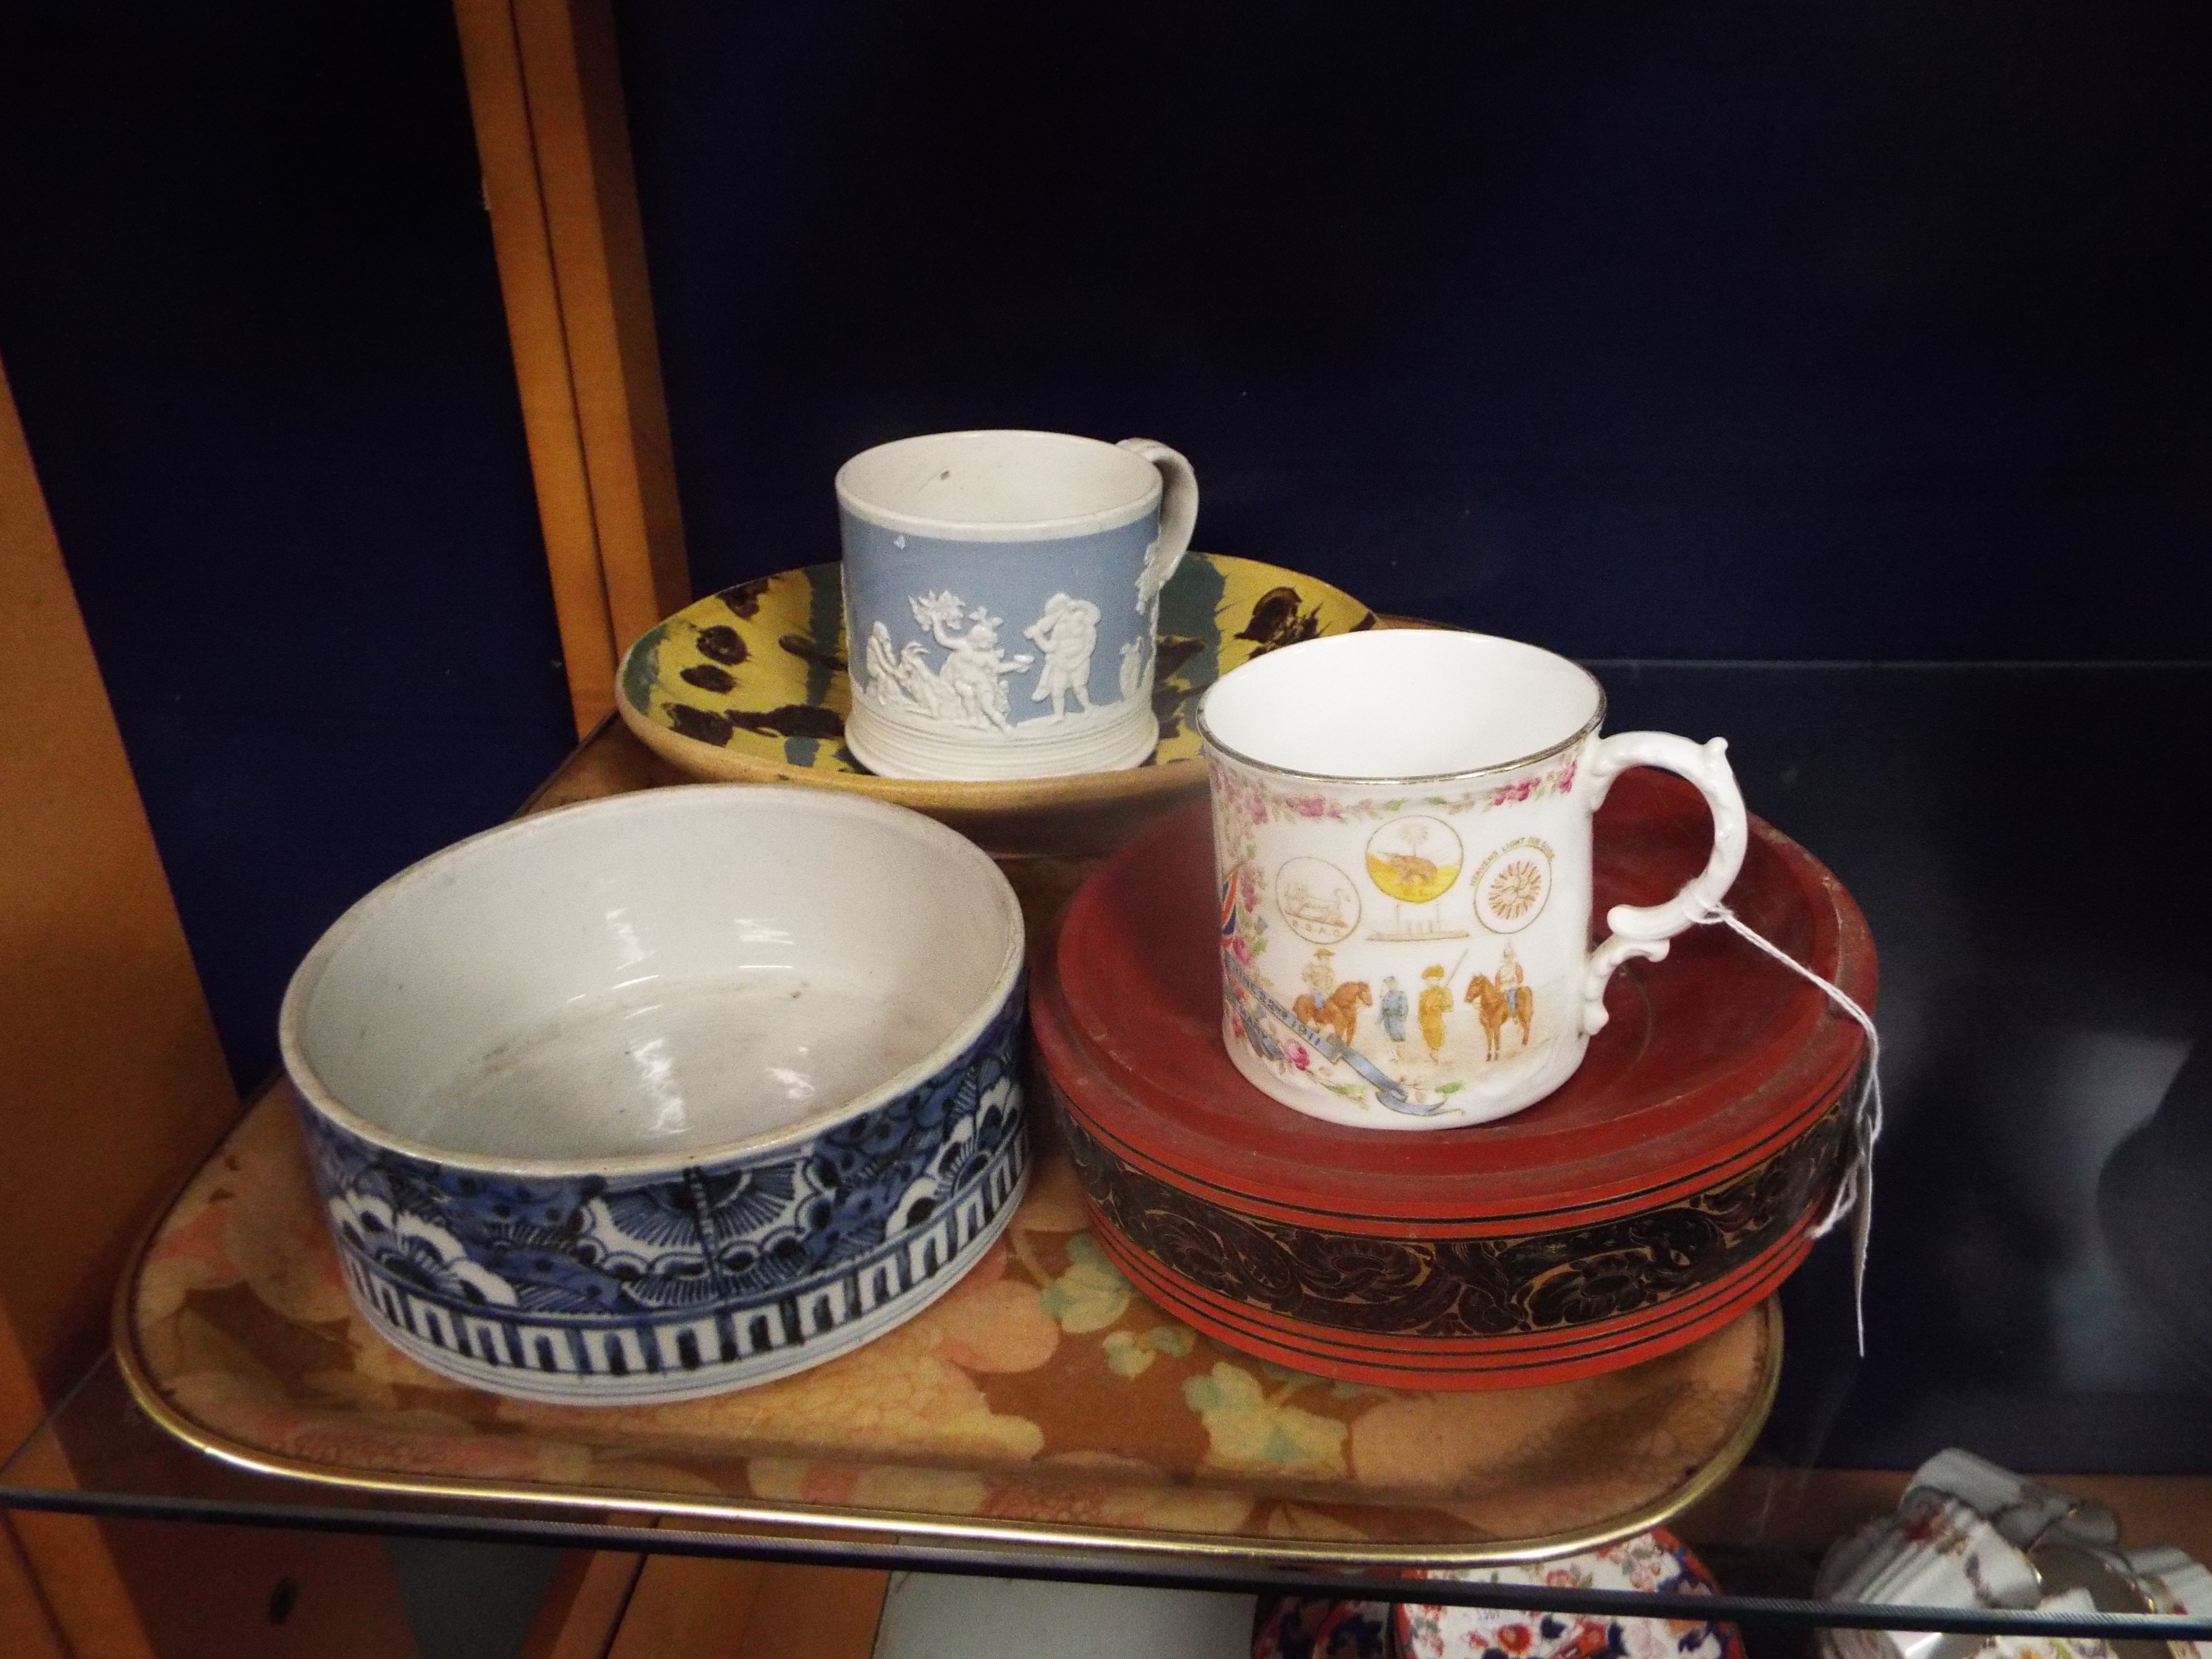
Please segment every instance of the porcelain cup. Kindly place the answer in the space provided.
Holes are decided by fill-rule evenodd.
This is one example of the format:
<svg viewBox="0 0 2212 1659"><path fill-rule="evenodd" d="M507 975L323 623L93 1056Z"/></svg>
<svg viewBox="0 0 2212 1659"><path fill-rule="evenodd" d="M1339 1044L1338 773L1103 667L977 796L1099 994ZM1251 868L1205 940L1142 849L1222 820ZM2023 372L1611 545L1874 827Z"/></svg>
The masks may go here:
<svg viewBox="0 0 2212 1659"><path fill-rule="evenodd" d="M2212 1571L2174 1546L2153 1546L2120 1553L2130 1576L2145 1589L2159 1612L2200 1616L2212 1612ZM2212 1659L2212 1642L2198 1642L2194 1644L2200 1659Z"/></svg>
<svg viewBox="0 0 2212 1659"><path fill-rule="evenodd" d="M1065 434L974 430L908 438L870 449L846 462L836 479L842 526L847 635L854 695L845 736L853 757L882 776L939 780L1011 780L1132 769L1154 753L1158 732L1152 700L1159 593L1188 548L1198 503L1194 473L1180 453L1146 438L1114 444Z"/></svg>
<svg viewBox="0 0 2212 1659"><path fill-rule="evenodd" d="M1466 633L1403 629L1319 639L1266 654L1229 673L1206 694L1197 717L1211 775L1219 890L1224 1043L1239 1070L1265 1094L1308 1115L1362 1128L1438 1129L1493 1121L1553 1092L1580 1065L1589 1037L1605 1024L1607 980L1626 959L1663 957L1670 938L1704 918L1735 878L1747 848L1746 811L1719 738L1702 745L1668 733L1634 732L1600 737L1605 698L1595 679L1571 661L1522 642ZM1663 904L1611 909L1611 938L1591 946L1592 817L1615 774L1638 764L1678 772L1702 791L1714 821L1713 850L1704 869Z"/></svg>
<svg viewBox="0 0 2212 1659"><path fill-rule="evenodd" d="M1832 1589L1832 1600L1897 1607L2033 1609L2043 1598L2043 1586L2029 1558L1964 1500L1931 1488L1914 1490L1901 1502L1893 1529ZM1983 1644L1979 1637L1927 1631L1833 1632L1840 1652L1855 1659L1963 1659Z"/></svg>
<svg viewBox="0 0 2212 1659"><path fill-rule="evenodd" d="M1913 1473L1907 1492L1907 1503L1917 1492L1930 1492L1957 1498L1983 1516L2009 1541L2026 1550L2048 1540L2094 1547L2114 1547L2119 1539L2118 1519L2107 1505L2037 1483L1960 1448L1948 1448L1928 1460Z"/></svg>

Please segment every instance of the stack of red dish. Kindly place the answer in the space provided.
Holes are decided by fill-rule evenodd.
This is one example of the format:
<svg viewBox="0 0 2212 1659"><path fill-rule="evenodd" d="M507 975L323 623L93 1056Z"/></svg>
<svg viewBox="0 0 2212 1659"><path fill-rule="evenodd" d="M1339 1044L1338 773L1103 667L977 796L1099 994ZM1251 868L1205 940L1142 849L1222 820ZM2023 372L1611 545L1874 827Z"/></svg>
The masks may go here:
<svg viewBox="0 0 2212 1659"><path fill-rule="evenodd" d="M1221 1047L1216 896L1209 818L1202 807L1182 813L1120 852L1077 895L1031 988L1031 1013L1041 1080L1081 1176L1103 1247L1155 1301L1231 1346L1303 1370L1355 1382L1443 1389L1522 1386L1627 1366L1682 1346L1755 1306L1802 1261L1843 1167L1848 1104L1865 1039L1820 991L1718 927L1692 930L1661 963L1630 963L1608 990L1609 1021L1567 1085L1540 1103L1494 1123L1430 1133L1359 1131L1293 1113L1247 1084ZM1754 817L1750 848L1729 902L1746 923L1861 1002L1871 1004L1876 964L1865 920L1841 884L1803 849ZM1595 820L1596 910L1666 898L1702 864L1709 847L1708 814L1694 791L1668 775L1642 769L1622 775Z"/></svg>

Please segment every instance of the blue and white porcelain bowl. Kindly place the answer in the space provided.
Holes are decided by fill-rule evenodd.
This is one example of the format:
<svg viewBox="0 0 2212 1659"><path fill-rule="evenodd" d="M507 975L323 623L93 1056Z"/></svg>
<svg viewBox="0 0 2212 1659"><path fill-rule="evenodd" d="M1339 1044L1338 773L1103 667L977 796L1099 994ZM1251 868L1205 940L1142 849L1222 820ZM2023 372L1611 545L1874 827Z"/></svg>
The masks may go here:
<svg viewBox="0 0 2212 1659"><path fill-rule="evenodd" d="M1023 921L1006 879L979 848L922 815L856 796L797 787L713 784L634 793L531 817L447 848L380 885L333 925L295 973L280 1016L283 1060L303 1104L313 1170L356 1304L384 1336L428 1368L467 1383L525 1398L589 1404L678 1400L765 1381L820 1363L906 1321L951 1287L1006 1224L1026 1178L1021 1085Z"/></svg>

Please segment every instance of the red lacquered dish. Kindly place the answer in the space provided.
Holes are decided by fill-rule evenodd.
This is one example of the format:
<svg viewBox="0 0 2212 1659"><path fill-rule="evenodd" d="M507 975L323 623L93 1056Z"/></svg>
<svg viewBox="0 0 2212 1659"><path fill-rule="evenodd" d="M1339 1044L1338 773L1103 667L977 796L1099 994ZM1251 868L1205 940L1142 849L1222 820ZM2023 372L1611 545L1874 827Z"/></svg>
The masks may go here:
<svg viewBox="0 0 2212 1659"><path fill-rule="evenodd" d="M1419 1134L1364 1132L1293 1113L1247 1084L1221 1048L1215 889L1209 817L1202 806L1178 815L1119 853L1079 892L1031 988L1031 1014L1043 1090L1069 1142L1103 1248L1146 1293L1203 1331L1259 1357L1337 1379L1395 1386L1470 1389L1553 1382L1649 1360L1722 1326L1771 1293L1804 1257L1843 1165L1846 1103L1863 1057L1863 1035L1816 989L1717 927L1680 936L1665 962L1625 967L1607 994L1611 1018L1567 1085L1540 1103L1493 1123ZM1728 902L1745 922L1865 1006L1873 1000L1876 960L1866 922L1845 889L1806 850L1754 817L1749 853ZM1664 899L1701 865L1710 847L1706 813L1693 789L1661 773L1638 770L1621 776L1596 818L1595 911Z"/></svg>

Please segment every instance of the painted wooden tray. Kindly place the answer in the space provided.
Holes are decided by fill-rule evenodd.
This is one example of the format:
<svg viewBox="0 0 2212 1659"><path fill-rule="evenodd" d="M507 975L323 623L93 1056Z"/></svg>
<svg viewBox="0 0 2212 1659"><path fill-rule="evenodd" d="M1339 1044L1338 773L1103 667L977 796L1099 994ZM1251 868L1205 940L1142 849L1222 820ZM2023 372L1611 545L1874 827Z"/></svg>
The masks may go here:
<svg viewBox="0 0 2212 1659"><path fill-rule="evenodd" d="M1231 1065L1222 1045L1213 835L1203 804L1181 812L1118 854L1078 893L1031 992L1032 1039L1109 1255L1176 1316L1249 1352L1352 1382L1476 1389L1552 1382L1642 1362L1725 1325L1770 1295L1808 1250L1810 1226L1829 1203L1847 1139L1843 1108L1863 1057L1864 1036L1815 989L1721 928L1692 929L1662 963L1630 964L1608 989L1609 1021L1567 1085L1534 1106L1496 1122L1423 1134L1376 1133L1304 1116L1261 1095ZM1870 1006L1876 977L1873 939L1850 895L1808 852L1757 819L1730 903L1749 926ZM1595 820L1595 914L1671 894L1707 857L1710 819L1696 791L1672 776L1641 768L1621 775Z"/></svg>
<svg viewBox="0 0 2212 1659"><path fill-rule="evenodd" d="M842 745L843 722L849 708L840 566L824 563L745 582L698 601L645 633L627 652L617 678L617 708L625 723L647 745L691 775L714 780L803 782L854 790L923 811L952 825L994 853L1078 854L1105 851L1124 841L1131 829L1205 789L1197 737L1188 718L1198 696L1222 673L1278 645L1377 625L1367 607L1318 580L1252 560L1193 552L1162 592L1158 665L1154 699L1162 738L1152 762L1129 770L1007 782L945 782L881 778L865 770Z"/></svg>
<svg viewBox="0 0 2212 1659"><path fill-rule="evenodd" d="M1470 1565L1583 1548L1650 1527L1711 1489L1746 1452L1769 1409L1781 1359L1780 1316L1771 1303L1674 1356L1599 1379L1478 1397L1340 1386L1244 1358L1148 1303L1100 1251L1066 1158L1048 1147L1005 1242L946 1298L897 1332L798 1377L710 1400L653 1408L532 1406L471 1390L422 1370L376 1337L350 1308L310 1188L289 1096L280 1087L257 1103L158 1224L118 1295L116 1350L135 1396L155 1420L191 1445L245 1467L368 1492L677 1515L702 1520L996 1542L1212 1553L1248 1559Z"/></svg>

